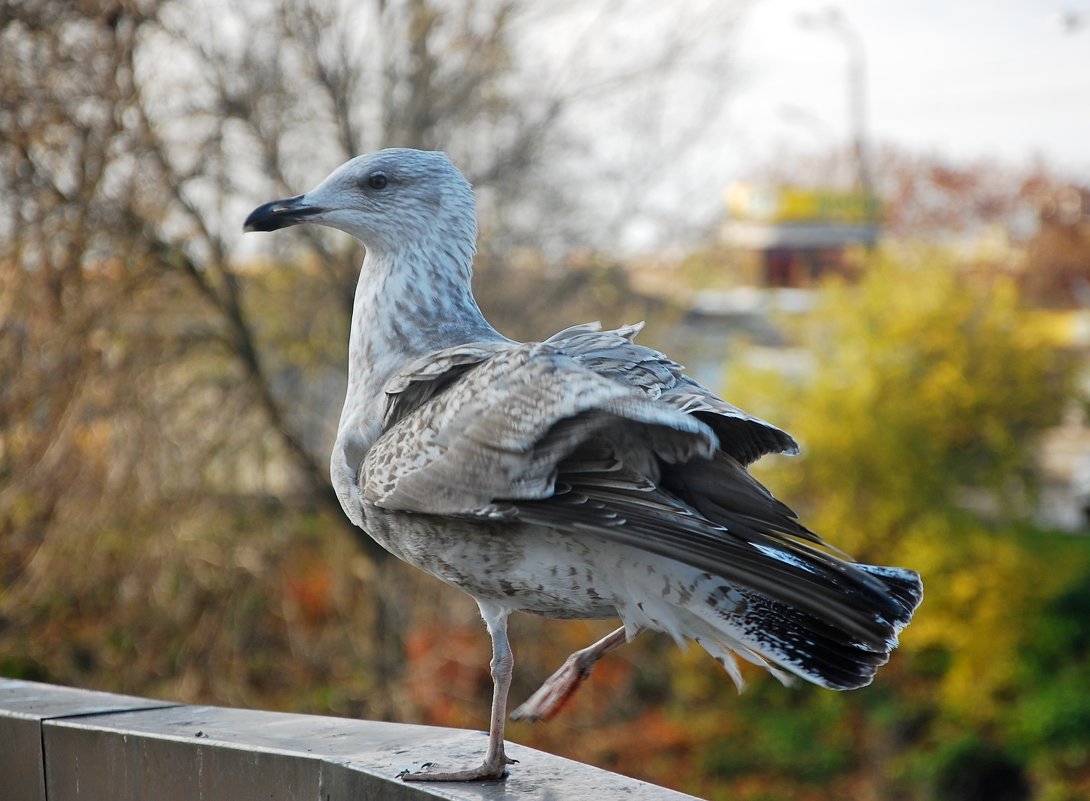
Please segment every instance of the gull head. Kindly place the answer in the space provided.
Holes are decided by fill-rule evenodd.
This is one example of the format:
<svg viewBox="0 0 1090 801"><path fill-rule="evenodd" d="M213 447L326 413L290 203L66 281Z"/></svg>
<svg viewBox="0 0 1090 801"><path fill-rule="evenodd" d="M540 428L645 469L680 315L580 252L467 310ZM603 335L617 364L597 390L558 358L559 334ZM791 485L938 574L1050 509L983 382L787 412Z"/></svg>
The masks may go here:
<svg viewBox="0 0 1090 801"><path fill-rule="evenodd" d="M372 252L396 252L411 248L439 247L445 250L468 250L471 257L476 237L475 205L471 186L444 153L396 148L356 157L335 170L315 188L301 195L266 203L253 211L244 222L244 231L271 231L303 223L313 223L342 230L356 237Z"/></svg>

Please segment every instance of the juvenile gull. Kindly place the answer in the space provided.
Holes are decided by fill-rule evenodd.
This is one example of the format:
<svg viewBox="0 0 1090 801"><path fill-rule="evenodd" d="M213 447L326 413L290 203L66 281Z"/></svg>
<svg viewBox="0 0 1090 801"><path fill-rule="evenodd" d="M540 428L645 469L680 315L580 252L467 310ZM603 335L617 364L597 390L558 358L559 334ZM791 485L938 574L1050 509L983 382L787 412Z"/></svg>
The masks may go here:
<svg viewBox="0 0 1090 801"><path fill-rule="evenodd" d="M513 658L506 631L508 615L519 610L557 618L620 618L622 626L600 641L574 654L513 716L540 720L554 715L602 656L647 628L699 643L742 687L736 657L763 666L785 683L794 675L838 691L868 685L922 598L922 583L914 571L855 563L826 545L748 473L745 467L765 453L798 452L791 436L727 403L691 379L667 356L633 342L640 325L603 332L597 324L571 327L542 342L519 343L502 336L484 319L470 288L477 233L474 198L468 182L443 153L390 149L348 161L307 194L263 204L246 218L245 231L270 231L305 222L335 227L357 237L367 248L355 296L350 338L348 387L331 462L332 481L346 515L390 552L475 598L492 640L494 693L487 751L481 766L451 770L429 768L402 775L405 780L449 781L503 778L508 766L503 737Z"/></svg>

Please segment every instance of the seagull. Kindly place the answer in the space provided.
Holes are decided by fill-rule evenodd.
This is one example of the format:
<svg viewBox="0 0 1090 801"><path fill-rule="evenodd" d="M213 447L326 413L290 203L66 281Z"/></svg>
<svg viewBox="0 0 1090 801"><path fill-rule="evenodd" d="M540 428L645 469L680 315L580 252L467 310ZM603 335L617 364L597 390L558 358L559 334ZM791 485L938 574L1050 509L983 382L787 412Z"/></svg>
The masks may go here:
<svg viewBox="0 0 1090 801"><path fill-rule="evenodd" d="M333 227L360 239L366 251L354 298L349 346L347 390L331 460L331 481L347 516L392 554L474 598L492 641L493 694L487 751L480 766L447 769L429 764L400 776L407 781L502 780L513 762L504 752L504 731L514 659L507 635L507 619L516 610L559 619L619 618L620 628L572 656L511 716L531 720L549 719L568 700L603 656L646 630L665 632L680 645L695 640L743 687L738 658L765 668L786 684L795 677L838 691L867 686L890 653L922 598L921 577L910 570L857 563L827 544L747 472L748 465L768 453L797 453L799 447L786 432L733 406L696 382L666 355L633 341L643 324L603 331L598 324L575 325L538 342L513 342L489 324L474 298L470 282L478 232L472 187L444 153L395 148L352 158L307 193L264 204L247 216L244 231L272 231L303 223Z"/></svg>

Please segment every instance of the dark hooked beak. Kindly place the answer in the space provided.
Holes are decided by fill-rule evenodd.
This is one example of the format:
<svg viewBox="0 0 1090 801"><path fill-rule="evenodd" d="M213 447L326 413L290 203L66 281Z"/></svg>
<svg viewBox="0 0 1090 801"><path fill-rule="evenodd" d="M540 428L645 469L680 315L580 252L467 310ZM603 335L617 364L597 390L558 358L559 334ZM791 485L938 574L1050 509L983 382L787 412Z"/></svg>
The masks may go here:
<svg viewBox="0 0 1090 801"><path fill-rule="evenodd" d="M303 222L309 217L319 213L324 209L308 205L304 201L304 194L289 198L273 201L257 207L246 219L243 226L245 232L259 231L264 232L273 231Z"/></svg>

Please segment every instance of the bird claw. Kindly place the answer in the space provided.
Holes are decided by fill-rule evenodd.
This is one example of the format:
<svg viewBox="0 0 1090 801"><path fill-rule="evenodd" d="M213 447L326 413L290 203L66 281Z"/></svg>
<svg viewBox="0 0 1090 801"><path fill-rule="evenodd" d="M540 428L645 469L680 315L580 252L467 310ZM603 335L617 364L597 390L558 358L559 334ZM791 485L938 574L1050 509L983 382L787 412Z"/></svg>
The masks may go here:
<svg viewBox="0 0 1090 801"><path fill-rule="evenodd" d="M404 782L458 782L503 780L508 777L507 765L517 764L518 760L512 759L501 753L497 759L489 760L474 768L452 771L430 770L435 767L435 763L427 762L422 764L420 770L414 771L404 770L396 775Z"/></svg>

